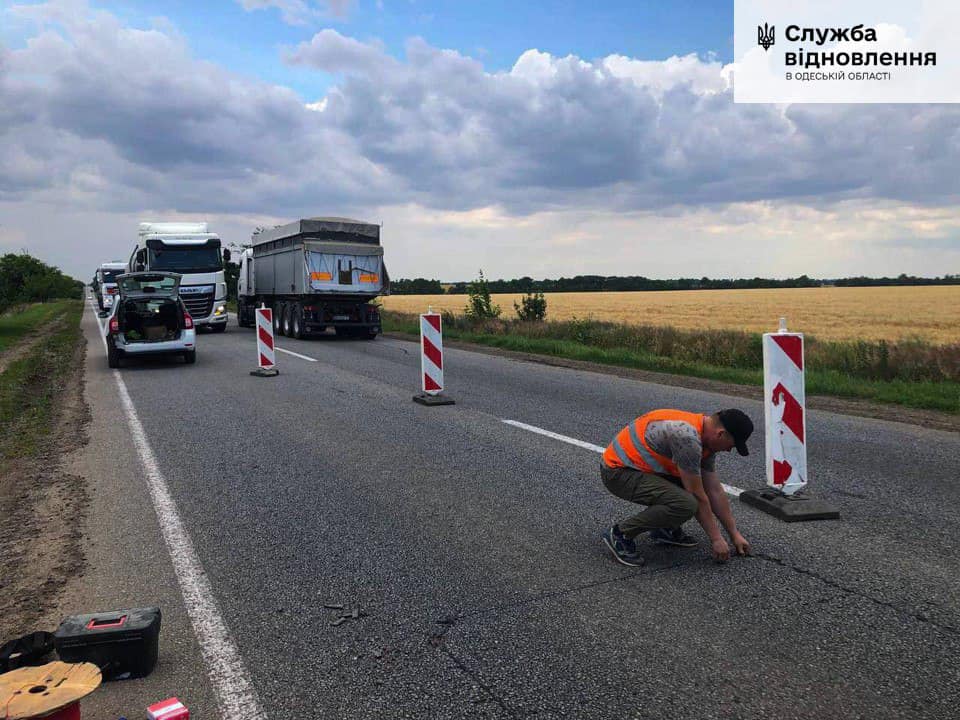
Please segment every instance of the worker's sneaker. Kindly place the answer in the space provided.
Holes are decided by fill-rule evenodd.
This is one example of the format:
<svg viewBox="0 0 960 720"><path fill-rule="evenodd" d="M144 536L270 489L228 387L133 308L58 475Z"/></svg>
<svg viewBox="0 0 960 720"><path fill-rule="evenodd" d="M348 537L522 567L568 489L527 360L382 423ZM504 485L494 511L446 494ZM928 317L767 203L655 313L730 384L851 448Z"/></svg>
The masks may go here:
<svg viewBox="0 0 960 720"><path fill-rule="evenodd" d="M693 547L697 545L697 540L683 531L681 526L676 528L659 528L650 531L649 536L655 543L663 545L669 545L685 547Z"/></svg>
<svg viewBox="0 0 960 720"><path fill-rule="evenodd" d="M620 531L617 526L612 526L603 533L602 538L604 543L613 554L617 561L625 565L638 567L643 565L645 561L638 553L635 541L623 535Z"/></svg>

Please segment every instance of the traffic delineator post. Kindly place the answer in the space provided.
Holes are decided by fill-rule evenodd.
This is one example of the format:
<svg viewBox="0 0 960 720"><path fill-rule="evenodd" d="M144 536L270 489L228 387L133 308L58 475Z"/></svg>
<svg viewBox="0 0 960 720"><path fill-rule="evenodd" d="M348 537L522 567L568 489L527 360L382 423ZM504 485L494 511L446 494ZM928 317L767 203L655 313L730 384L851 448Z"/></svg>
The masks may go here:
<svg viewBox="0 0 960 720"><path fill-rule="evenodd" d="M262 377L274 377L280 373L275 366L275 351L272 310L262 304L260 308L256 308L255 312L258 360L258 369L250 372L251 375Z"/></svg>
<svg viewBox="0 0 960 720"><path fill-rule="evenodd" d="M434 313L430 307L427 313L420 315L421 377L421 392L413 397L414 401L427 406L446 405L456 404L453 399L443 394L444 382L443 373L442 318L439 313Z"/></svg>
<svg viewBox="0 0 960 720"><path fill-rule="evenodd" d="M781 318L778 332L763 334L765 446L765 464L767 487L761 490L747 490L740 494L741 501L787 521L823 519L839 519L839 512L826 504L810 497L804 492L808 484L807 467L804 347L803 334L787 332L785 318Z"/></svg>

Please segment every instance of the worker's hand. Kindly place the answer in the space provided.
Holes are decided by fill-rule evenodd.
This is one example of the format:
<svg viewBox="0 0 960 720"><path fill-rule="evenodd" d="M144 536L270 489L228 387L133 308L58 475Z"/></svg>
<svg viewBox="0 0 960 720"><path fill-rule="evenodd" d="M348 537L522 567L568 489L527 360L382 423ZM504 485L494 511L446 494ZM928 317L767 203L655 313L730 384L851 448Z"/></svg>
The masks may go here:
<svg viewBox="0 0 960 720"><path fill-rule="evenodd" d="M734 546L738 554L742 556L751 555L751 547L749 542L738 532L731 537Z"/></svg>
<svg viewBox="0 0 960 720"><path fill-rule="evenodd" d="M729 547L726 541L722 538L718 538L712 542L712 550L715 561L721 563L726 562L729 558Z"/></svg>

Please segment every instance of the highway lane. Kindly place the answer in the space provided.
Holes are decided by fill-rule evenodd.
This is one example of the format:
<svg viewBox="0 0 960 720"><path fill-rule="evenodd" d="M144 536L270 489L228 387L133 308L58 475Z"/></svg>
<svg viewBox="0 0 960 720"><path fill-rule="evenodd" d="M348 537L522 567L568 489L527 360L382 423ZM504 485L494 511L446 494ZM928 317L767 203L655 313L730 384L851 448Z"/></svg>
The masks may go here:
<svg viewBox="0 0 960 720"><path fill-rule="evenodd" d="M960 442L956 435L818 412L810 416L811 475L816 493L842 506L843 521L788 526L734 503L741 527L767 559L740 559L720 568L702 549L675 551L649 547L649 567L634 571L613 563L598 540L601 529L629 509L599 485L596 453L503 424L512 418L601 446L636 413L659 405L711 409L734 404L762 419L760 405L738 399L458 351L446 352L447 388L459 405L428 409L411 402L420 375L416 344L397 341L279 340L279 346L318 359L313 363L279 353L279 378L249 377L255 358L253 333L232 326L226 335L201 335L196 366L148 361L121 373L269 717L506 717L902 717L944 717L960 698L954 666L958 646L957 515L954 483ZM744 488L762 485L762 438L757 436L750 459L722 458L726 481ZM324 601L360 605L368 615L333 627Z"/></svg>

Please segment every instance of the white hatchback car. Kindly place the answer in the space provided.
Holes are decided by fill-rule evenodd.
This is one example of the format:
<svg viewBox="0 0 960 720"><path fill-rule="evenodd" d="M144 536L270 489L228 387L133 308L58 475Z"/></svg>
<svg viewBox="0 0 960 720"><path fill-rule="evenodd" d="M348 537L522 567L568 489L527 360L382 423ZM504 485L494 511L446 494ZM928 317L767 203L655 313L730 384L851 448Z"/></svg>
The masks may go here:
<svg viewBox="0 0 960 720"><path fill-rule="evenodd" d="M108 317L107 330L108 366L117 369L124 357L133 356L167 354L180 354L188 365L196 361L196 332L192 318L179 296L180 274L164 272L137 272L117 276L119 292Z"/></svg>

